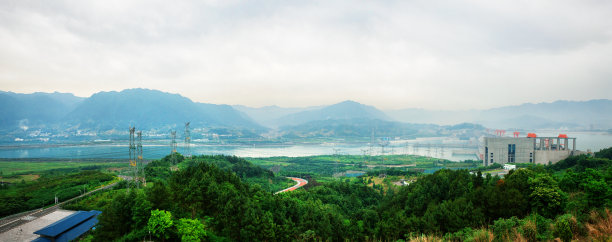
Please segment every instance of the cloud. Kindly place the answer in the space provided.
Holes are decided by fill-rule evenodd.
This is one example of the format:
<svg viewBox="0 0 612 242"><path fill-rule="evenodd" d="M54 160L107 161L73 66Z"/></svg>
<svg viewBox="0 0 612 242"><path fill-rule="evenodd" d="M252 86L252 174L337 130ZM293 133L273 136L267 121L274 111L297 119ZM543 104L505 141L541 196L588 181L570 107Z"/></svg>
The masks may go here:
<svg viewBox="0 0 612 242"><path fill-rule="evenodd" d="M319 105L350 99L385 108L417 107L447 109L484 108L512 104L569 99L610 98L612 51L612 4L605 1L450 1L183 1L176 3L161 1L45 1L39 2L11 1L0 4L0 83L3 89L26 92L41 91L64 91L86 96L98 91L142 87L180 93L196 101L231 104L296 106Z"/></svg>

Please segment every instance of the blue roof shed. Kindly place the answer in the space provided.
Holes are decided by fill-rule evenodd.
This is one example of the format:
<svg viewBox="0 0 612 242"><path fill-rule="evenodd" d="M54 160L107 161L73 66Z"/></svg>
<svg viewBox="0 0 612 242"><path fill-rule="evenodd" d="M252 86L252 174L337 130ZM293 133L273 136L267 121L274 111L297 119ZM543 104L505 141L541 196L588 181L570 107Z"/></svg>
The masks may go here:
<svg viewBox="0 0 612 242"><path fill-rule="evenodd" d="M41 236L34 241L38 242L47 241L57 242L70 241L75 239L91 229L91 228L98 223L97 216L103 212L94 210L90 211L79 211L60 220L44 228L33 233Z"/></svg>

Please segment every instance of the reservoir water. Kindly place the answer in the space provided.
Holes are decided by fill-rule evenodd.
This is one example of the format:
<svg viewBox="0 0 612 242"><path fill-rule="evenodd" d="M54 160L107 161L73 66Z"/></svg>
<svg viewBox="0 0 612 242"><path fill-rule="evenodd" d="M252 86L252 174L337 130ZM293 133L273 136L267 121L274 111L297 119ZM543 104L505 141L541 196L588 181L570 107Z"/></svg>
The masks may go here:
<svg viewBox="0 0 612 242"><path fill-rule="evenodd" d="M343 155L368 155L413 154L457 161L476 158L478 146L477 141L460 140L446 137L434 137L409 140L392 140L383 148L377 143L372 145L365 143L358 144L340 143L264 145L231 145L199 143L192 143L190 147L191 153L195 155L206 154L217 154L234 155L244 157L263 157L286 156L294 157L318 155L329 155L337 153ZM26 145L20 146L15 145L0 147L0 158L56 158L79 159L97 158L118 159L128 159L128 143L109 142L98 144L55 146L30 146ZM609 133L587 132L566 132L568 136L577 138L577 149L597 151L603 148L612 147L612 137ZM148 159L159 159L170 153L170 140L166 141L157 141L153 143L143 143L143 158ZM538 136L555 136L559 134L552 132L540 132ZM185 149L179 143L178 152L185 153Z"/></svg>

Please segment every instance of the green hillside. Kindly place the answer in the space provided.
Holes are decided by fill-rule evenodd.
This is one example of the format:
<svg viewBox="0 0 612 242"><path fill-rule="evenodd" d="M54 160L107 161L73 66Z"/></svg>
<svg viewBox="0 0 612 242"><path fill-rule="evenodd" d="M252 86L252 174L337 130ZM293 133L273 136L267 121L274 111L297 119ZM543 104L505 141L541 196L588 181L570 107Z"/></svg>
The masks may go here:
<svg viewBox="0 0 612 242"><path fill-rule="evenodd" d="M142 240L151 231L153 240L224 240L235 241L350 240L354 241L389 240L505 241L510 240L546 241L558 238L564 241L575 240L610 240L612 233L606 225L612 218L612 214L607 210L612 204L612 161L610 148L597 153L594 157L584 156L572 157L551 166L532 165L512 171L502 178L461 169L457 170L441 169L430 175L417 175L410 185L385 190L369 184L371 179L358 178L348 179L333 179L326 182L311 180L308 185L293 192L275 195L255 183L248 182L249 177L270 177L274 175L238 157L218 156L204 156L180 162L181 156L167 157L159 161L179 170L160 175L151 174L154 184L143 189L132 189L130 193L109 191L105 196L112 196L105 206L96 230L90 238L96 241L122 240L129 241ZM151 163L148 168L161 167Z"/></svg>

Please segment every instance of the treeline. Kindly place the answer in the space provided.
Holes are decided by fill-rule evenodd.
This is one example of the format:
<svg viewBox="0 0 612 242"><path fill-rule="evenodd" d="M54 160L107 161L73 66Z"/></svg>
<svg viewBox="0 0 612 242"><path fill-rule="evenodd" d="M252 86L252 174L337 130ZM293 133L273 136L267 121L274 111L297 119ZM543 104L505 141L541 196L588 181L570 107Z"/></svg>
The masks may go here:
<svg viewBox="0 0 612 242"><path fill-rule="evenodd" d="M612 162L608 148L592 157L580 156L570 158L551 166L533 166L512 171L504 178L461 170L440 170L431 175L422 176L415 182L398 190L390 189L385 192L369 187L363 179L358 179L321 183L311 180L308 187L288 193L273 195L260 187L243 182L240 173L251 174L246 171L219 168L216 163L240 164L242 159L228 156L200 156L199 161L184 163L182 169L171 173L168 179L157 181L152 187L139 191L133 188L130 194L121 193L105 208L93 238L99 241L120 240L133 241L143 239L151 229L153 240L214 240L223 238L236 241L347 240L361 241L411 239L422 235L450 240L515 240L521 238L530 241L560 239L566 241L576 238L590 238L592 232L603 230L599 235L609 238L611 232L593 225L604 216L610 221L612 217L601 209L612 207Z"/></svg>
<svg viewBox="0 0 612 242"><path fill-rule="evenodd" d="M3 186L0 190L0 217L2 217L21 212L43 207L54 203L55 194L61 202L62 201L79 195L85 191L90 190L100 185L105 182L113 179L112 175L96 171L88 170L70 174L60 173L56 170L47 173L43 173L40 178L34 181L14 184L7 186Z"/></svg>

